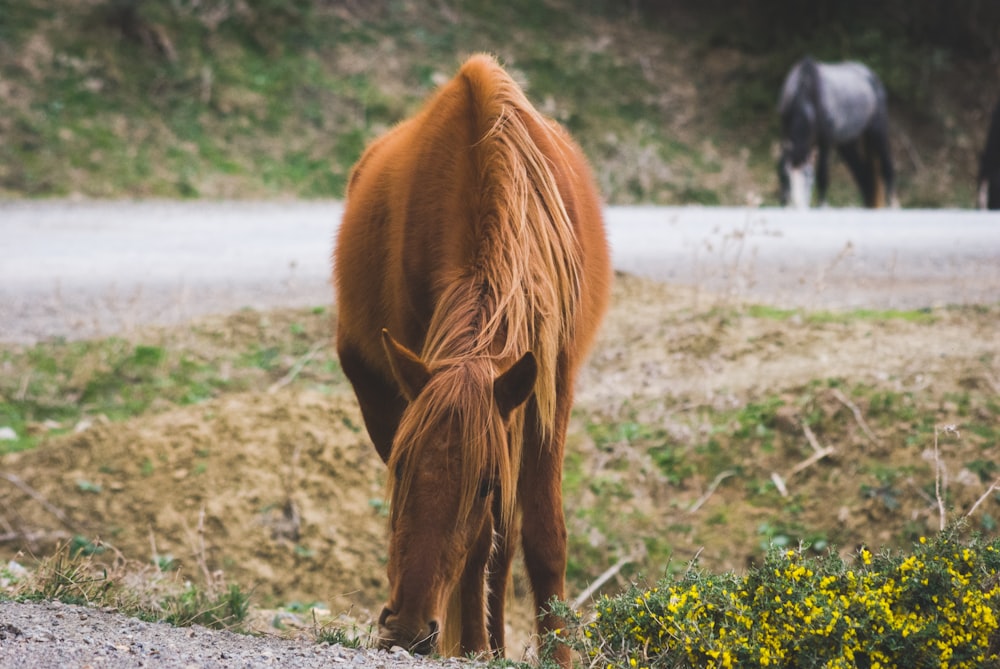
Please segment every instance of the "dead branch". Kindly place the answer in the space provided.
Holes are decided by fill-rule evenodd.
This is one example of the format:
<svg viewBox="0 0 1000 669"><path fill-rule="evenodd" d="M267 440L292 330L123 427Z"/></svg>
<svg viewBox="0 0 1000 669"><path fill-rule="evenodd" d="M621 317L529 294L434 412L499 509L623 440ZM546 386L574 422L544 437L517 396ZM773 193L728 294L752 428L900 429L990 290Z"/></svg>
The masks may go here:
<svg viewBox="0 0 1000 669"><path fill-rule="evenodd" d="M206 579L206 586L210 592L215 593L215 582L208 567L206 557L205 532L205 507L202 505L199 515L197 530L198 545L197 546L197 561Z"/></svg>
<svg viewBox="0 0 1000 669"><path fill-rule="evenodd" d="M803 431L807 439L815 452L819 452L824 450L822 446L819 443L811 429L806 423L802 423Z"/></svg>
<svg viewBox="0 0 1000 669"><path fill-rule="evenodd" d="M307 353L296 362L286 375L268 387L267 391L270 395L293 381L305 366L327 342L324 339L313 344Z"/></svg>
<svg viewBox="0 0 1000 669"><path fill-rule="evenodd" d="M713 480L704 494L688 508L688 513L693 513L700 509L714 493L723 480L737 473L733 470L726 470L719 473Z"/></svg>
<svg viewBox="0 0 1000 669"><path fill-rule="evenodd" d="M23 377L19 387L17 396L18 400L23 402L26 399L30 383L31 378L33 374L33 370L29 370Z"/></svg>
<svg viewBox="0 0 1000 669"><path fill-rule="evenodd" d="M1000 477L993 482L993 483L986 491L973 505L964 517L967 518L971 517L972 515L984 500L986 500L994 490L1000 489Z"/></svg>
<svg viewBox="0 0 1000 669"><path fill-rule="evenodd" d="M818 441L811 429L806 423L802 423L803 431L814 452L810 457L804 460L791 469L787 477L789 478L811 466L820 460L837 452L833 447L823 447ZM772 474L772 481L776 475ZM787 496L786 491L781 494Z"/></svg>
<svg viewBox="0 0 1000 669"><path fill-rule="evenodd" d="M941 495L941 479L943 478L944 464L941 460L941 451L938 447L938 428L936 424L934 427L934 496L937 500L938 510L938 519L939 529L943 532L948 521L944 506L944 499ZM956 436L960 436L954 425L945 425L943 429L946 433L951 432Z"/></svg>
<svg viewBox="0 0 1000 669"><path fill-rule="evenodd" d="M877 443L878 439L866 423L859 408L852 402L838 389L834 388L832 391L834 397L850 410L853 414L856 421L868 437L873 443Z"/></svg>
<svg viewBox="0 0 1000 669"><path fill-rule="evenodd" d="M6 472L0 472L0 477L6 480L27 495L33 499L47 511L58 519L62 524L75 533L79 534L81 533L77 526L73 523L65 512L52 504L40 493L26 483L16 475Z"/></svg>
<svg viewBox="0 0 1000 669"><path fill-rule="evenodd" d="M832 447L826 447L815 452L815 453L792 468L788 475L789 478L811 466L820 460L836 453L836 449Z"/></svg>
<svg viewBox="0 0 1000 669"><path fill-rule="evenodd" d="M772 472L770 477L772 481L775 485L780 494L784 497L788 497L788 491L783 478L776 472Z"/></svg>
<svg viewBox="0 0 1000 669"><path fill-rule="evenodd" d="M185 521L184 525L192 552L192 556L204 576L206 584L206 590L213 595L217 594L216 581L208 567L206 557L205 532L205 508L203 505L199 511L198 522L194 534Z"/></svg>
<svg viewBox="0 0 1000 669"><path fill-rule="evenodd" d="M614 576L626 565L634 561L634 556L630 555L621 558L611 567L604 572L591 584L574 599L571 605L572 609L578 609L585 603L609 580Z"/></svg>

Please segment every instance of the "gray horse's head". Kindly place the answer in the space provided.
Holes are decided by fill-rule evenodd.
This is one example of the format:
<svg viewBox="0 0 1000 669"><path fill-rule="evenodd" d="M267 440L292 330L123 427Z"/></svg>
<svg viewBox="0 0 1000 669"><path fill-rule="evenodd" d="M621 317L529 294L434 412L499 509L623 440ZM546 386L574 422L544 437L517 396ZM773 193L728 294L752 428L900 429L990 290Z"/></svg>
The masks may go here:
<svg viewBox="0 0 1000 669"><path fill-rule="evenodd" d="M807 58L796 65L789 74L784 84L779 105L782 129L781 155L778 165L781 204L802 208L809 206L812 190L815 154L818 132L818 72L815 62Z"/></svg>

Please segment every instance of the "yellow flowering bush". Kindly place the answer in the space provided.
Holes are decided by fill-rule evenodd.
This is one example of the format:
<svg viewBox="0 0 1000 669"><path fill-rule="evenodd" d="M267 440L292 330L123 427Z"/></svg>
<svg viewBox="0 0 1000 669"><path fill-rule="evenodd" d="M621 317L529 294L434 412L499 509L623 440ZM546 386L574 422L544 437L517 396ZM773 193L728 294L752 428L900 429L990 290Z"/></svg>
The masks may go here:
<svg viewBox="0 0 1000 669"><path fill-rule="evenodd" d="M761 565L743 576L703 574L694 569L676 580L663 580L654 588L632 588L623 594L599 600L592 621L564 612L575 623L565 639L582 653L586 665L604 667L724 668L777 667L844 669L856 667L959 668L1000 667L1000 540L960 542L955 532L947 531L932 539L920 539L909 556L872 553L862 548L850 565L833 554L815 559L793 550L772 550Z"/></svg>

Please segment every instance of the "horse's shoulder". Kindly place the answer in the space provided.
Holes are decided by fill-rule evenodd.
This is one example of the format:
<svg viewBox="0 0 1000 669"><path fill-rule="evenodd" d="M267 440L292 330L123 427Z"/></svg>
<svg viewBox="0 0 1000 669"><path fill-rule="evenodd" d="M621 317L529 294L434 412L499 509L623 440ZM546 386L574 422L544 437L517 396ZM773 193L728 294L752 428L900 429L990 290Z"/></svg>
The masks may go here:
<svg viewBox="0 0 1000 669"><path fill-rule="evenodd" d="M386 159L388 146L398 143L399 137L409 132L410 121L404 121L399 123L382 135L371 141L366 147L350 172L346 190L346 194L349 199L360 187L361 182L368 177L381 171L381 163Z"/></svg>

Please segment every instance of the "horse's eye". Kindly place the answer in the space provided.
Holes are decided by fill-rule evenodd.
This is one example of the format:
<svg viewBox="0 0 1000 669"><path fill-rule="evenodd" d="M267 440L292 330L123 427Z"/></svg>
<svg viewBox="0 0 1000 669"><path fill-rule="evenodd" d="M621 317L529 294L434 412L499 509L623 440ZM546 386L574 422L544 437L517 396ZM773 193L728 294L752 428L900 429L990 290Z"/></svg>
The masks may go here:
<svg viewBox="0 0 1000 669"><path fill-rule="evenodd" d="M397 483L401 479L403 470L402 462L398 462L395 467L394 473Z"/></svg>
<svg viewBox="0 0 1000 669"><path fill-rule="evenodd" d="M494 485L492 481L489 480L485 480L481 482L479 490L479 498L485 498L493 491Z"/></svg>

